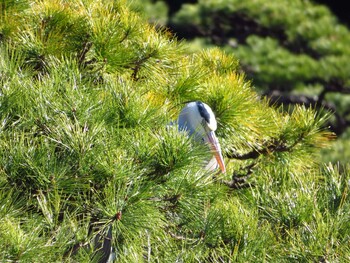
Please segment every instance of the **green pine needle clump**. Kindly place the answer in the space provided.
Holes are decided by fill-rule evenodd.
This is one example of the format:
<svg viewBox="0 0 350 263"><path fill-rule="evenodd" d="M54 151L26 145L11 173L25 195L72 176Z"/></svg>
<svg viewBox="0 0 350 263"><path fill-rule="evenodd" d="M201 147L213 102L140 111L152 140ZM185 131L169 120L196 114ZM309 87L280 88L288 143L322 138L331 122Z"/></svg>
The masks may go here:
<svg viewBox="0 0 350 263"><path fill-rule="evenodd" d="M317 115L313 109L298 106L288 112L269 106L268 101L261 100L240 71L237 59L217 49L206 50L190 55L186 54L186 43L180 43L164 29L157 29L129 8L127 1L2 1L0 15L0 256L0 262L97 262L100 255L95 251L93 239L112 227L112 242L117 262L225 262L340 261L349 260L349 168L320 165L317 152L333 137L331 133L320 128L329 116ZM172 124L185 102L201 99L211 106L218 119L218 133L228 171L225 175L212 174L202 169L211 154L207 147L194 141ZM247 176L248 188L235 190L226 182L238 176Z"/></svg>

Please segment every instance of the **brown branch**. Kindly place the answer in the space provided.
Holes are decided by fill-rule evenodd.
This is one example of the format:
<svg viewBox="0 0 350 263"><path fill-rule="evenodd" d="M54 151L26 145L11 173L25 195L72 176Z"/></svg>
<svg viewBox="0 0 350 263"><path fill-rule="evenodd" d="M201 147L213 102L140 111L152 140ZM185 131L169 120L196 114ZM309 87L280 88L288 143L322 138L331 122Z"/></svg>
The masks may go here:
<svg viewBox="0 0 350 263"><path fill-rule="evenodd" d="M120 43L121 43L127 39L131 32L131 28L128 28L125 32L124 36L123 36L119 42Z"/></svg>
<svg viewBox="0 0 350 263"><path fill-rule="evenodd" d="M285 140L281 138L277 139L275 138L265 143L265 147L259 150L255 149L250 152L243 154L237 154L233 152L227 155L228 158L236 159L240 160L255 159L259 158L261 156L269 154L276 152L285 152L292 151L296 146L298 144L302 141L306 134L302 133L299 136L292 144L288 145ZM229 181L225 180L221 180L221 183L233 189L241 189L250 187L253 185L247 181L253 172L253 168L257 165L258 161L255 161L247 166L233 173L232 180ZM242 175L242 171L244 172Z"/></svg>
<svg viewBox="0 0 350 263"><path fill-rule="evenodd" d="M246 182L248 178L234 178L230 181L223 180L221 183L229 187L230 188L235 190L248 188L252 186L252 184Z"/></svg>
<svg viewBox="0 0 350 263"><path fill-rule="evenodd" d="M272 145L273 144L266 146L266 147L259 150L257 149L255 149L249 152L244 154L240 154L232 152L228 154L227 155L228 158L232 159L245 160L252 159L256 159L261 156L269 154L273 152L279 152L286 151L289 149L285 146L279 145Z"/></svg>
<svg viewBox="0 0 350 263"><path fill-rule="evenodd" d="M84 60L85 62L86 55L92 46L92 42L88 41L85 41L83 45L83 49L81 51L77 56L78 60L78 63L80 66L83 65Z"/></svg>
<svg viewBox="0 0 350 263"><path fill-rule="evenodd" d="M248 188L252 186L252 184L247 182L253 172L253 168L257 165L257 162L254 162L248 165L249 166L244 167L233 173L232 179L231 181L223 180L220 182L223 184L229 187L229 188L237 190L238 189ZM244 172L244 174L241 173Z"/></svg>
<svg viewBox="0 0 350 263"><path fill-rule="evenodd" d="M137 81L138 79L137 75L139 71L140 70L143 63L144 63L153 56L153 52L150 52L152 53L146 55L133 63L136 66L132 67L133 72L131 76L133 80Z"/></svg>
<svg viewBox="0 0 350 263"><path fill-rule="evenodd" d="M199 36L209 37L214 44L223 46L227 44L230 45L231 39L234 38L238 44L245 45L249 36L254 35L262 37L271 37L277 40L281 46L296 54L306 54L315 59L319 59L321 55L318 51L314 49L309 45L308 40L300 36L293 40L289 40L286 33L286 28L278 25L264 26L260 21L243 11L238 11L233 13L229 13L223 9L214 11L211 9L203 9L201 14L202 24L198 26L191 24L181 25L170 23L167 25L174 30L180 38L192 39ZM237 44L233 44L234 49ZM226 25L235 25L231 27Z"/></svg>
<svg viewBox="0 0 350 263"><path fill-rule="evenodd" d="M284 140L280 138L278 139L274 138L271 140L266 142L264 147L260 149L253 149L253 150L249 152L244 154L240 154L233 152L227 154L227 157L231 159L245 160L252 159L256 159L263 155L272 154L270 153L279 152L286 152L290 151L304 138L304 134L300 134L298 138L290 145L287 145L285 141Z"/></svg>
<svg viewBox="0 0 350 263"><path fill-rule="evenodd" d="M345 86L342 80L335 79L331 79L330 81L323 83L325 91L330 92L340 93L345 94L350 94L350 87Z"/></svg>

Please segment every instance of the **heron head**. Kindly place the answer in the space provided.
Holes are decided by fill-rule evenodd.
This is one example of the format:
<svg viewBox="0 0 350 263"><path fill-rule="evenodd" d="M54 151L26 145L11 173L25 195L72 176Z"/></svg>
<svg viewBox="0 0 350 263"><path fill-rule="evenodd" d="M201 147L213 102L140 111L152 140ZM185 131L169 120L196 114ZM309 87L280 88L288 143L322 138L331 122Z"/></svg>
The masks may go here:
<svg viewBox="0 0 350 263"><path fill-rule="evenodd" d="M196 101L187 104L181 112L178 120L179 126L179 130L185 130L197 140L201 140L208 144L214 155L218 165L224 174L226 170L219 142L215 134L215 130L217 129L217 122L214 114L211 108L206 104L200 101Z"/></svg>

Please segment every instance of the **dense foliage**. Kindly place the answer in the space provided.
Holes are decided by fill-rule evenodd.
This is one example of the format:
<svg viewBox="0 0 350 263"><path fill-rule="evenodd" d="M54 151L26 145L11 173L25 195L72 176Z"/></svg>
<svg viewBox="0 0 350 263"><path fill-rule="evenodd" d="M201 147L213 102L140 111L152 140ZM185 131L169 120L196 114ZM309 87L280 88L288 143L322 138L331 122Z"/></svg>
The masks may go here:
<svg viewBox="0 0 350 263"><path fill-rule="evenodd" d="M271 102L286 105L304 104L322 110L330 111L334 114L327 124L337 135L340 139L335 145L333 151L324 154L324 159L329 161L346 163L350 156L350 151L346 149L350 142L350 95L350 66L348 62L350 57L350 33L348 29L339 23L334 15L324 6L307 1L288 1L284 0L272 1L260 0L256 1L218 0L206 0L191 4L185 4L175 14L171 13L167 20L167 12L153 12L147 14L162 18L158 21L167 21L166 25L180 38L191 40L193 50L215 45L221 47L228 52L234 54L240 61L240 65L261 95L267 96ZM154 1L159 5L166 2L173 8L172 1Z"/></svg>
<svg viewBox="0 0 350 263"><path fill-rule="evenodd" d="M269 105L269 101L260 98L239 68L238 59L216 48L188 54L185 43L178 43L167 30L157 29L129 8L127 1L53 1L2 0L0 9L0 218L0 261L33 262L97 262L100 255L94 246L95 236L104 234L107 229L112 229L112 240L117 262L246 262L267 261L272 262L343 261L350 260L349 189L350 174L347 168L319 164L319 149L327 145L333 134L321 128L329 116L304 106L296 106L288 112ZM184 102L201 99L212 107L219 123L217 133L223 147L227 169L227 174L211 174L203 170L202 164L211 154L206 147L195 142L168 124L176 118Z"/></svg>

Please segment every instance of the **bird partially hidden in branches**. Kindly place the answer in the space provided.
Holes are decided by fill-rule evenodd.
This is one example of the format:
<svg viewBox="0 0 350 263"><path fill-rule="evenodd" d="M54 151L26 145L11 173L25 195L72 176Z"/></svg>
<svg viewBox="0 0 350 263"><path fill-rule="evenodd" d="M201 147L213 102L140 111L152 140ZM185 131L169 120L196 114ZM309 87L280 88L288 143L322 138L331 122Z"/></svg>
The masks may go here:
<svg viewBox="0 0 350 263"><path fill-rule="evenodd" d="M207 162L204 168L208 171L214 171L220 168L221 172L225 174L226 169L219 142L215 134L217 127L217 122L214 114L211 108L206 104L200 101L196 101L187 103L180 113L177 121L179 131L185 131L196 140L207 144L210 148L213 154L212 158ZM254 163L240 170L246 170L246 175L241 175L234 171L231 181L223 180L219 181L232 189L237 189L249 187L251 184L246 182L252 172L252 169L255 167L256 163Z"/></svg>
<svg viewBox="0 0 350 263"><path fill-rule="evenodd" d="M225 173L226 169L219 142L215 134L215 130L217 129L217 122L214 114L211 108L206 104L200 101L196 101L185 104L187 105L181 110L177 122L178 130L185 132L195 140L207 144L213 154L210 160L205 165L204 169L208 171L215 171L220 167L221 172ZM93 223L89 226L95 226L95 231L89 231L92 232L97 232L97 234L93 240L92 244L88 243L84 244L76 244L73 248L69 250L67 254L72 255L76 254L80 248L88 250L92 246L96 252L93 256L97 261L99 263L112 263L116 256L115 250L112 246L112 225L102 226ZM116 213L116 219L119 220L121 216L121 212Z"/></svg>
<svg viewBox="0 0 350 263"><path fill-rule="evenodd" d="M220 145L218 140L215 134L215 130L217 129L217 122L214 114L211 108L206 104L200 101L196 101L187 103L185 107L181 111L178 118L178 127L179 131L185 131L197 141L201 141L207 144L210 148L213 153L213 156L206 165L205 169L209 171L213 171L219 168L223 174L226 172L225 164L223 158Z"/></svg>

